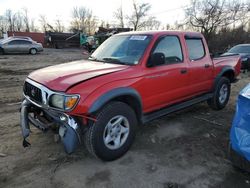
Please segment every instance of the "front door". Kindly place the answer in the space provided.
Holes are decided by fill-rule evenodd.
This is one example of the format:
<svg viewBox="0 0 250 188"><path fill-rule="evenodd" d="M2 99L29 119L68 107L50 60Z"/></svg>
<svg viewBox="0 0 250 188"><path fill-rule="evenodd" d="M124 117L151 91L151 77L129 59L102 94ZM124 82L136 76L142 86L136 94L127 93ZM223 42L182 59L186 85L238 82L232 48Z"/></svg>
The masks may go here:
<svg viewBox="0 0 250 188"><path fill-rule="evenodd" d="M144 106L144 112L149 112L166 106L179 101L185 96L185 87L187 87L188 81L188 73L187 66L185 62L180 41L178 36L169 36L169 35L160 38L156 44L152 53L163 53L165 56L165 64L145 68L143 78L138 87L139 92L141 89L142 98Z"/></svg>

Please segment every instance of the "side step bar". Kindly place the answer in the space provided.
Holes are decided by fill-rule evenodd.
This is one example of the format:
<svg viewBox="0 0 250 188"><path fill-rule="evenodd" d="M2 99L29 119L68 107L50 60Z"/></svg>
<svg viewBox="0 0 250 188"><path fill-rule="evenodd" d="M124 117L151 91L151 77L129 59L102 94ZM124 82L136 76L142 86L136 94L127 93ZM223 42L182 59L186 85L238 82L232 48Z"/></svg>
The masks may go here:
<svg viewBox="0 0 250 188"><path fill-rule="evenodd" d="M154 112L143 115L142 119L142 123L144 124L162 116L169 114L173 112L178 111L182 109L186 108L193 105L207 100L213 97L213 93L210 93L197 97L187 101L173 105L170 106Z"/></svg>

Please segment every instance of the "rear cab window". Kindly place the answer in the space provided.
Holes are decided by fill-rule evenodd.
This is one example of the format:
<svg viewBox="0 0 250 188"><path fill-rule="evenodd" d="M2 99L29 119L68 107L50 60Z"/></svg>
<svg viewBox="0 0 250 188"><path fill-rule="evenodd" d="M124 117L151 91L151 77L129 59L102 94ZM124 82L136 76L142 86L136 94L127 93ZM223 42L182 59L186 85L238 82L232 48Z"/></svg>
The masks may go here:
<svg viewBox="0 0 250 188"><path fill-rule="evenodd" d="M202 38L188 38L190 37L186 38L185 36L186 45L187 44L189 59L193 61L194 61L204 58L206 54Z"/></svg>

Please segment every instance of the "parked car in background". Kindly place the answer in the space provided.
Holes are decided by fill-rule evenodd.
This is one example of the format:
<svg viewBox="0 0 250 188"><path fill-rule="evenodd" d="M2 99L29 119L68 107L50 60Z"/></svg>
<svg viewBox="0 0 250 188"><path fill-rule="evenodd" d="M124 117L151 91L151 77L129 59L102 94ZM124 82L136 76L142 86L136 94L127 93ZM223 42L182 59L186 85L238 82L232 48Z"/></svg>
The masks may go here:
<svg viewBox="0 0 250 188"><path fill-rule="evenodd" d="M7 38L14 39L25 39L30 41L34 41L31 37L23 36L12 36Z"/></svg>
<svg viewBox="0 0 250 188"><path fill-rule="evenodd" d="M29 53L33 55L37 54L37 52L39 52L43 51L43 47L41 43L38 43L34 41L29 37L27 38L10 37L0 42L0 54L5 54L18 53ZM29 38L31 39L28 39Z"/></svg>
<svg viewBox="0 0 250 188"><path fill-rule="evenodd" d="M233 122L233 123L230 134L229 155L230 160L232 161L233 165L249 172L250 172L250 107L249 109L250 103L250 84L249 84L239 93L237 104L235 116Z"/></svg>
<svg viewBox="0 0 250 188"><path fill-rule="evenodd" d="M250 44L240 44L238 45L237 45L228 50L226 53L222 54L222 56L224 55L239 54L241 57L241 61L242 61L241 65L241 69L244 70L249 70L250 72Z"/></svg>
<svg viewBox="0 0 250 188"><path fill-rule="evenodd" d="M8 37L6 38L0 39L0 43L6 42L11 40L14 39L25 39L33 42L37 42L35 41L30 37L22 36L10 36L12 37Z"/></svg>

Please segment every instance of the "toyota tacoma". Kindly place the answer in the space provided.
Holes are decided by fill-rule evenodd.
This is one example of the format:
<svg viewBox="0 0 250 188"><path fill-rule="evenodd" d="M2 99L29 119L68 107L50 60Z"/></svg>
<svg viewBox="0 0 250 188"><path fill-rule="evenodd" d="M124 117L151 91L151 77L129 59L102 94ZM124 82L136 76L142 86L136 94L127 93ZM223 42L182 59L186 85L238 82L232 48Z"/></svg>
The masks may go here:
<svg viewBox="0 0 250 188"><path fill-rule="evenodd" d="M240 71L240 59L238 55L221 57L212 59L206 42L202 34L195 32L165 31L151 31L147 32L128 32L115 35L106 40L88 59L52 66L34 71L26 78L23 89L24 99L21 106L21 127L23 138L23 147L30 145L27 139L30 133L30 124L44 131L52 128L59 135L67 153L72 153L83 142L88 151L95 156L106 161L117 159L125 153L133 143L138 125L144 124L154 119L204 101L215 110L223 109L229 100L231 83L235 82Z"/></svg>

